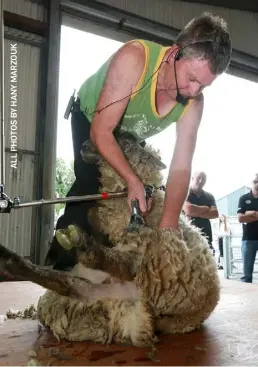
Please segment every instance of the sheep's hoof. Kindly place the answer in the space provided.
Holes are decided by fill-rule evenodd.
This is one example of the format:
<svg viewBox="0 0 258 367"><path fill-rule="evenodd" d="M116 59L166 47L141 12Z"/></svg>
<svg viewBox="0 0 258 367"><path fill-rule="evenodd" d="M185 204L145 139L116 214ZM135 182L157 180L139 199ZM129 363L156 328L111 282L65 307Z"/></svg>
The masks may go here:
<svg viewBox="0 0 258 367"><path fill-rule="evenodd" d="M151 351L149 352L147 352L147 357L154 363L160 363L160 360L157 360L156 357L157 350L155 346L153 344L151 347Z"/></svg>
<svg viewBox="0 0 258 367"><path fill-rule="evenodd" d="M75 247L80 247L81 243L81 234L77 227L73 225L69 225L66 229L60 229L56 231L56 237L59 243L64 249L69 250L70 250Z"/></svg>

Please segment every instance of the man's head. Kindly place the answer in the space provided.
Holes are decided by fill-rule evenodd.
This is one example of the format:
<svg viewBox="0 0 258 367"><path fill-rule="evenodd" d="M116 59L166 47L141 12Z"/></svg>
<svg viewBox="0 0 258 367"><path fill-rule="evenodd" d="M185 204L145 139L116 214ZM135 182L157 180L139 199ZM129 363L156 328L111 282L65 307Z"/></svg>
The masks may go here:
<svg viewBox="0 0 258 367"><path fill-rule="evenodd" d="M231 45L231 41L226 22L221 17L213 15L209 13L205 13L200 16L191 20L185 27L179 35L175 42L175 46L172 47L173 51L172 55L167 59L171 67L175 66L175 72L180 92L184 97L192 98L201 93L204 88L212 83L216 77L226 71L229 65L232 50ZM174 59L177 52L178 60Z"/></svg>
<svg viewBox="0 0 258 367"><path fill-rule="evenodd" d="M252 189L255 194L257 194L258 192L258 173L256 173L253 178L252 183Z"/></svg>
<svg viewBox="0 0 258 367"><path fill-rule="evenodd" d="M192 177L192 182L191 186L192 190L197 191L195 192L200 192L203 188L206 182L206 178L207 178L205 173L203 172L195 172Z"/></svg>

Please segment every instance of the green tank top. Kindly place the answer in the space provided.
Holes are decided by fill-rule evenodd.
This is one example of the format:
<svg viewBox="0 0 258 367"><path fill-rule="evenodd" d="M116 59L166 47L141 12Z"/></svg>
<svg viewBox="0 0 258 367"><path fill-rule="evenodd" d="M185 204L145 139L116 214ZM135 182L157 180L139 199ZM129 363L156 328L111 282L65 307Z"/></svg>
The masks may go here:
<svg viewBox="0 0 258 367"><path fill-rule="evenodd" d="M168 48L154 42L138 39L129 42L139 41L145 49L145 67L137 85L131 97L120 122L120 127L122 131L126 131L131 133L140 141L157 134L165 129L174 122L178 121L182 116L190 105L192 101L191 99L185 107L178 102L166 115L160 115L156 109L155 96L156 86L158 74L158 69ZM78 92L78 96L80 99L80 106L81 110L91 123L101 90L111 61L113 56L110 57L100 68L99 70L85 81ZM145 84L149 79L149 83Z"/></svg>

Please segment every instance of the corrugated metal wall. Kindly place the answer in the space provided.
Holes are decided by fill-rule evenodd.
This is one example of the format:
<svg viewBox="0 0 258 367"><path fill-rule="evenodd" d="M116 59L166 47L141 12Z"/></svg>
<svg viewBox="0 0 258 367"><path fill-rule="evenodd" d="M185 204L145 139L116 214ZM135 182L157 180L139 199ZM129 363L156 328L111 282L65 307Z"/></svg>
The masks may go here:
<svg viewBox="0 0 258 367"><path fill-rule="evenodd" d="M5 169L6 173L5 182L5 193L12 198L15 196L21 196L23 200L30 201L32 198L34 190L34 177L36 160L35 159L35 150L37 114L38 105L37 100L38 95L37 91L39 83L39 73L40 51L39 47L26 44L12 40L5 39L5 95L5 144L7 149L6 154ZM31 236L31 230L33 208L14 210L9 214L2 214L0 224L0 241L10 248L25 256L30 256ZM15 66L15 63L11 63L12 45L16 45L17 53L17 81L11 80L11 75L10 68ZM9 151L9 149L21 150L24 152ZM14 116L17 112L17 118ZM17 120L17 124L13 121Z"/></svg>
<svg viewBox="0 0 258 367"><path fill-rule="evenodd" d="M39 164L39 149L36 145L38 130L40 121L38 112L39 106L40 71L42 37L5 26L4 57L4 94L5 144L6 148L5 171L5 193L12 199L16 196L20 196L23 201L30 201L35 199L35 187L37 171ZM10 214L0 214L0 242L23 256L30 257L34 252L35 233L36 229L35 225L36 211L35 208L12 210ZM39 20L45 20L43 5L24 0L4 0L4 10ZM13 78L11 74L12 68L17 74L17 79Z"/></svg>
<svg viewBox="0 0 258 367"><path fill-rule="evenodd" d="M219 212L224 214L228 216L235 216L237 215L237 211L239 199L240 197L250 191L250 188L243 186L237 190L217 200L217 202L216 202Z"/></svg>
<svg viewBox="0 0 258 367"><path fill-rule="evenodd" d="M40 4L40 1L34 2L32 2L28 0L4 0L4 10L14 13L18 14L34 19L44 21L46 15L46 11L44 8L43 4Z"/></svg>
<svg viewBox="0 0 258 367"><path fill-rule="evenodd" d="M204 11L208 11L217 13L224 17L228 24L231 35L234 48L258 57L258 44L257 40L258 20L258 13L245 12L241 11L209 6L208 5L188 3L174 0L101 0L100 2L141 16L173 27L177 29L182 29L189 20L198 15Z"/></svg>

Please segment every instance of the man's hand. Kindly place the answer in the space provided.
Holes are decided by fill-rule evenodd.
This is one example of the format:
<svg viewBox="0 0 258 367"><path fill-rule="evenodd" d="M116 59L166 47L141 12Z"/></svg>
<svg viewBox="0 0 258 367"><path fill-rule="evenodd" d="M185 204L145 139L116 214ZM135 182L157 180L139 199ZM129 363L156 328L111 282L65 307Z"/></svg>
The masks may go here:
<svg viewBox="0 0 258 367"><path fill-rule="evenodd" d="M152 202L153 198L151 197L149 198L148 198L146 203L147 205L147 210L144 214L143 212L143 216L147 216L150 212L152 207Z"/></svg>
<svg viewBox="0 0 258 367"><path fill-rule="evenodd" d="M178 228L178 221L176 221L172 224L171 225L171 221L168 221L164 219L162 219L159 225L159 228L162 229L166 228L168 229L177 230Z"/></svg>
<svg viewBox="0 0 258 367"><path fill-rule="evenodd" d="M257 213L256 211L246 211L245 214L248 215L255 217L256 217Z"/></svg>
<svg viewBox="0 0 258 367"><path fill-rule="evenodd" d="M250 211L246 211L243 215L243 213L238 213L238 219L239 223L250 223L254 222L258 220L258 212L252 210L253 211L248 210Z"/></svg>
<svg viewBox="0 0 258 367"><path fill-rule="evenodd" d="M214 219L218 218L219 214L216 206L213 206L209 208L208 211L205 212L201 214L200 214L196 216L202 218L207 219Z"/></svg>
<svg viewBox="0 0 258 367"><path fill-rule="evenodd" d="M209 211L210 209L211 208L206 205L202 206L201 205L202 210L201 213L205 213Z"/></svg>
<svg viewBox="0 0 258 367"><path fill-rule="evenodd" d="M245 215L251 216L249 217L256 219L254 220L258 220L258 211L253 211L255 210L251 211L247 211L246 210Z"/></svg>
<svg viewBox="0 0 258 367"><path fill-rule="evenodd" d="M131 205L131 201L137 199L139 202L139 207L142 213L145 214L149 208L147 206L145 195L145 190L144 186L141 181L137 178L135 177L133 180L128 182L128 193L127 200L130 212L132 208Z"/></svg>
<svg viewBox="0 0 258 367"><path fill-rule="evenodd" d="M210 209L211 208L205 205L201 206L193 204L192 204L187 200L186 200L183 206L183 209L186 215L186 216L193 217L200 217L204 214L208 212L209 212Z"/></svg>

